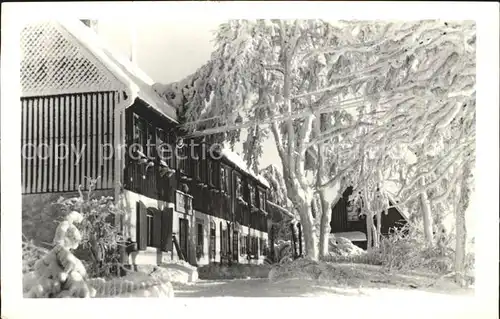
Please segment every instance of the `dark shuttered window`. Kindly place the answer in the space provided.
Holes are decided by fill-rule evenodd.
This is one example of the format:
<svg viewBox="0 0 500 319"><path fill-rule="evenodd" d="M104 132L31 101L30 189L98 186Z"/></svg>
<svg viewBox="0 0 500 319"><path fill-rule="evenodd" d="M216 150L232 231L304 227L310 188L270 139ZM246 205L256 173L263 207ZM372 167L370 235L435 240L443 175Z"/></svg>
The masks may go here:
<svg viewBox="0 0 500 319"><path fill-rule="evenodd" d="M162 212L157 209L152 209L153 220L152 231L152 241L151 246L154 247L158 248L162 248L162 229L161 231L162 225Z"/></svg>
<svg viewBox="0 0 500 319"><path fill-rule="evenodd" d="M147 229L148 231L147 218L147 209L145 205L141 202L137 202L136 210L137 210L136 228L137 234L137 239L138 249L141 250L146 250L147 246L148 234Z"/></svg>
<svg viewBox="0 0 500 319"><path fill-rule="evenodd" d="M138 250L146 250L147 247L153 247L158 248L164 251L172 251L172 227L173 209L168 207L165 211L161 211L155 208L148 208L141 202L137 202L137 216L136 225Z"/></svg>
<svg viewBox="0 0 500 319"><path fill-rule="evenodd" d="M148 209L147 212L146 216L147 228L147 245L148 247L152 247L153 245L153 236L154 214L152 210Z"/></svg>

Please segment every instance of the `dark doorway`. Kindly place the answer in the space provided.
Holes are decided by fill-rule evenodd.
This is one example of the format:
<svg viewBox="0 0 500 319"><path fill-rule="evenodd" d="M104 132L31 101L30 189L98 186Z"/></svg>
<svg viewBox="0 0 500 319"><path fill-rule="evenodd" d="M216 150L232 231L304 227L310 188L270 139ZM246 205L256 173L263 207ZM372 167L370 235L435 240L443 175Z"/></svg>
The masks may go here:
<svg viewBox="0 0 500 319"><path fill-rule="evenodd" d="M189 260L188 255L188 250L189 230L189 221L186 219L180 218L179 221L179 243L182 253L186 259L187 260Z"/></svg>

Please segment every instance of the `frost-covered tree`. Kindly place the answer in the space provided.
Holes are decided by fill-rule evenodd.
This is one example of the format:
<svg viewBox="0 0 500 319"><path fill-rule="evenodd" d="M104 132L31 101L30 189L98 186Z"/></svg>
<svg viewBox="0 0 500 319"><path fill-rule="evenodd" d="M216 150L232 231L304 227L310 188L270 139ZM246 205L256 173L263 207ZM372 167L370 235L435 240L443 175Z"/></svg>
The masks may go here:
<svg viewBox="0 0 500 319"><path fill-rule="evenodd" d="M244 153L250 167L258 167L263 141L272 135L280 158L287 196L299 214L303 226L307 256L315 259L327 253L332 205L336 203L346 186L354 185L355 193L363 196L369 229L374 216L383 208L385 195L383 184L389 170L401 165L401 146L414 146L416 137L425 138L437 130L445 129L456 115L456 106L469 99L474 88L474 75L471 69L470 39L474 37L474 24L437 21L391 22L355 21L331 23L319 20L233 20L220 26L215 38L217 47L209 62L193 76L179 83L167 86L158 85L156 89L179 108L187 129L195 135L217 135L234 143L239 139L241 130L245 130ZM320 228L319 239L314 229L318 223Z"/></svg>
<svg viewBox="0 0 500 319"><path fill-rule="evenodd" d="M286 209L289 205L289 200L286 192L286 188L284 180L281 174L277 168L273 165L269 165L269 166L263 169L258 172L269 182L270 188L268 194L268 199L272 202Z"/></svg>

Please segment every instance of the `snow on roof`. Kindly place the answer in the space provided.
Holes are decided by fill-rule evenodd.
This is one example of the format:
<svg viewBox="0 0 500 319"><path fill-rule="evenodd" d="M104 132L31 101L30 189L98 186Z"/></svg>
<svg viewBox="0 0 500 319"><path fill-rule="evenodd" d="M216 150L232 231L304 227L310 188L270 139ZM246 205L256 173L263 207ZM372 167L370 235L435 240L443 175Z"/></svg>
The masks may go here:
<svg viewBox="0 0 500 319"><path fill-rule="evenodd" d="M82 22L78 20L63 19L57 22L72 35L74 39L86 48L112 73L140 98L147 103L151 107L171 120L177 123L177 117L175 108L167 103L152 87L154 81L128 59L118 53L113 51L108 44L103 41L93 30L89 28Z"/></svg>
<svg viewBox="0 0 500 319"><path fill-rule="evenodd" d="M236 153L224 147L221 151L221 155L223 155L228 161L232 163L246 173L250 175L256 179L267 188L271 188L267 180L261 175L256 174L252 171L248 169L246 164L242 158Z"/></svg>

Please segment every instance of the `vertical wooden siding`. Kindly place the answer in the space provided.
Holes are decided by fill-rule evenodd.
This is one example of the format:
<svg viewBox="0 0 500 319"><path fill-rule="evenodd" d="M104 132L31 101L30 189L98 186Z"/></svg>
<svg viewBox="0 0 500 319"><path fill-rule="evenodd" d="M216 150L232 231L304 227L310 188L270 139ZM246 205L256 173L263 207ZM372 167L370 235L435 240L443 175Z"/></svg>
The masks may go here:
<svg viewBox="0 0 500 319"><path fill-rule="evenodd" d="M115 124L113 115L116 96L114 92L100 92L98 93L87 93L37 97L22 98L21 152L22 174L22 190L24 194L51 192L61 192L76 191L79 185L86 186L85 177L94 178L100 177L97 183L97 189L108 189L113 187L113 175L114 161L112 156L108 156L114 141L113 129ZM111 145L104 149L103 145Z"/></svg>

